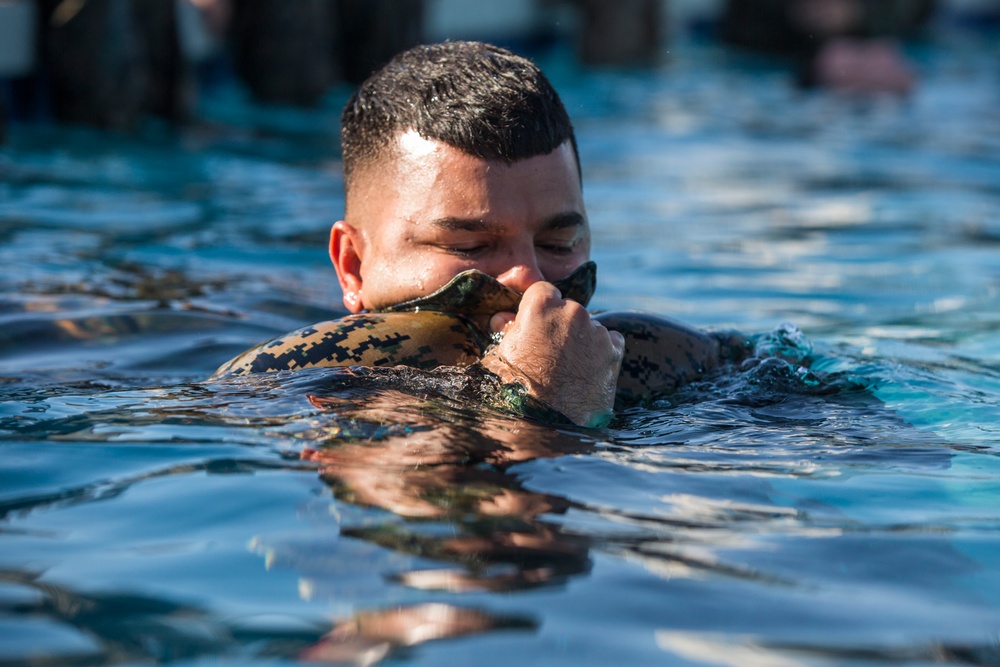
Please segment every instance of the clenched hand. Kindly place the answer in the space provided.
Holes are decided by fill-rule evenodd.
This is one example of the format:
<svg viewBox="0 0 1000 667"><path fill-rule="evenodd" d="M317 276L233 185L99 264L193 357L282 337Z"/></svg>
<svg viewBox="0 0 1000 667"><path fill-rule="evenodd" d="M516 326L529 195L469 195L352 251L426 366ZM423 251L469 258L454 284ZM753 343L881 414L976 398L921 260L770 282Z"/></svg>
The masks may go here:
<svg viewBox="0 0 1000 667"><path fill-rule="evenodd" d="M562 299L558 289L548 282L539 282L530 286L524 293L518 313L497 313L491 320L491 330L504 333L501 342L489 350L481 363L507 383L516 382L523 384L530 394L554 408L578 425L593 426L613 409L617 379L623 356L624 340L621 334L607 329L591 317L584 307L574 301Z"/></svg>

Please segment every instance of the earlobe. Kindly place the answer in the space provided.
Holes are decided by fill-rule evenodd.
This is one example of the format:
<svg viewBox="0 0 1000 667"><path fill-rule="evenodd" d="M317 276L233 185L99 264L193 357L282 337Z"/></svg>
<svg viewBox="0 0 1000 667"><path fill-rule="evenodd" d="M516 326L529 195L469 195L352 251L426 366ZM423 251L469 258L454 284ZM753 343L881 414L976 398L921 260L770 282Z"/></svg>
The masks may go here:
<svg viewBox="0 0 1000 667"><path fill-rule="evenodd" d="M329 251L332 262L336 270L343 295L343 301L346 308L353 313L358 313L363 309L361 296L363 279L361 273L362 253L357 230L342 220L335 223L331 230Z"/></svg>

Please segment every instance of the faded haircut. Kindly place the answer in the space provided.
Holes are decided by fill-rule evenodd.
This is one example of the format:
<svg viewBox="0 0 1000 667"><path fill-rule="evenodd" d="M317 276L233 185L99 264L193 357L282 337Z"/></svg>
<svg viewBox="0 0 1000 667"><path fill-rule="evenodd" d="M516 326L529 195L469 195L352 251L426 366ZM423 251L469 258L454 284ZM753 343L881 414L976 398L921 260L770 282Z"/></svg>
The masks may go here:
<svg viewBox="0 0 1000 667"><path fill-rule="evenodd" d="M569 139L579 168L576 141L570 119L558 95L547 78L534 63L505 49L479 42L456 41L415 47L399 54L365 81L348 101L342 113L341 138L345 187L349 189L352 176L359 169L384 157L399 134L412 130L427 139L440 141L471 155L488 160L500 160L509 164L523 159L548 154Z"/></svg>

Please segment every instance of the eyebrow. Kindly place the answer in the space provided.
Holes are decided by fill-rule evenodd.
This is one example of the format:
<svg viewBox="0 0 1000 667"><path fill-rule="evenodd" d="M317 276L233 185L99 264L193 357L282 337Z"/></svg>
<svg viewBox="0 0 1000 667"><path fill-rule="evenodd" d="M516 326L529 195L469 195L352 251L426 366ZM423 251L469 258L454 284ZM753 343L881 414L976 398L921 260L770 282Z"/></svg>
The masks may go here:
<svg viewBox="0 0 1000 667"><path fill-rule="evenodd" d="M431 225L447 231L488 232L494 232L499 230L502 225L475 218L445 217L430 221ZM539 231L554 231L572 228L581 228L587 226L583 215L575 211L558 214L544 221Z"/></svg>

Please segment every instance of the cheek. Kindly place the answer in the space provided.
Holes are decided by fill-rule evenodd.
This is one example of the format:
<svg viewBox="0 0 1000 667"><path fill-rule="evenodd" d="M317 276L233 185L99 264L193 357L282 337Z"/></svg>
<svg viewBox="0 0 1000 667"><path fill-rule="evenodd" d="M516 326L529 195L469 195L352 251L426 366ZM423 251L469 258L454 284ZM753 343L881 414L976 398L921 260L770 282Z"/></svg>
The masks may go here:
<svg viewBox="0 0 1000 667"><path fill-rule="evenodd" d="M383 262L374 269L369 277L371 288L369 296L379 301L381 305L387 305L429 294L443 286L462 270L438 263L429 262L426 258L408 256Z"/></svg>
<svg viewBox="0 0 1000 667"><path fill-rule="evenodd" d="M452 258L446 257L436 257L430 260L425 259L416 266L412 274L419 283L420 294L428 294L442 287L460 273L470 267Z"/></svg>
<svg viewBox="0 0 1000 667"><path fill-rule="evenodd" d="M589 260L589 252L583 250L564 257L550 258L539 258L539 268L543 275L550 281L560 280L567 277L584 263Z"/></svg>

